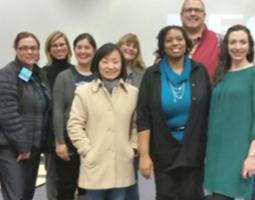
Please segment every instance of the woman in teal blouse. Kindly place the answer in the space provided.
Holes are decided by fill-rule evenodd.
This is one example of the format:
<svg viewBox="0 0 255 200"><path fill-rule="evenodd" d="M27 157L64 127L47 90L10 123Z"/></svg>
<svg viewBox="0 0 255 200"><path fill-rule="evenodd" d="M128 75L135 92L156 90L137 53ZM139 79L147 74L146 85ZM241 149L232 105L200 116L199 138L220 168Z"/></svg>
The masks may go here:
<svg viewBox="0 0 255 200"><path fill-rule="evenodd" d="M210 109L208 137L208 141L205 168L205 187L212 195L212 200L229 200L237 198L239 199L250 200L252 191L252 176L255 175L255 84L255 68L253 63L254 55L254 43L250 31L244 26L240 25L236 25L228 29L222 44L219 65L213 78L214 89L213 91Z"/></svg>

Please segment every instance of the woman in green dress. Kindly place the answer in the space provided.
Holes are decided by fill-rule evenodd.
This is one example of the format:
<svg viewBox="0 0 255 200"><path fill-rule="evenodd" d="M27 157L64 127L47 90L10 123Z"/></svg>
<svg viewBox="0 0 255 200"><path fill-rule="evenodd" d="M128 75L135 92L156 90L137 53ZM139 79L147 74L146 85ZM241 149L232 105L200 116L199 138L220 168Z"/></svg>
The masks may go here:
<svg viewBox="0 0 255 200"><path fill-rule="evenodd" d="M212 200L232 200L236 198L244 200L250 200L252 191L252 176L255 175L255 68L253 63L254 55L254 43L250 31L244 26L240 25L236 25L229 28L222 42L219 65L213 78L213 84L214 88L211 103L209 120L208 141L205 168L205 187L208 192L212 193Z"/></svg>

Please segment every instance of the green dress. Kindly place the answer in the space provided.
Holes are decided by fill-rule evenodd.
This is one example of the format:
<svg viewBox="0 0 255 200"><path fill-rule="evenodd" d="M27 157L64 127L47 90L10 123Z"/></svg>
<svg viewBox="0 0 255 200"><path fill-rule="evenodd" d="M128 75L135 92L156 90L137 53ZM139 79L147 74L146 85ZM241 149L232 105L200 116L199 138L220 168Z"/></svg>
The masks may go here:
<svg viewBox="0 0 255 200"><path fill-rule="evenodd" d="M222 194L234 198L239 198L247 200L251 200L252 186L252 178L244 179L242 177L242 171L243 163L248 153L250 144L255 137L255 66L236 71L226 73L223 80L214 88L211 101L208 132L208 139L205 166L205 189L209 192Z"/></svg>

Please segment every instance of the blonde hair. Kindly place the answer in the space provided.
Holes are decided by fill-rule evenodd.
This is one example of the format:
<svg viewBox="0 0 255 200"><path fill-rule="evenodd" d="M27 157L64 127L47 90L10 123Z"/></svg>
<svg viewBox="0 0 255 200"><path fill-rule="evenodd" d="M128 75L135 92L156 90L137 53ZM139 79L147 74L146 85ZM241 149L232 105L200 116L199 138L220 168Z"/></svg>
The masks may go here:
<svg viewBox="0 0 255 200"><path fill-rule="evenodd" d="M128 33L121 37L117 43L117 44L120 49L122 45L126 43L133 43L137 46L138 52L136 58L133 60L132 65L133 68L138 70L143 71L145 68L145 64L142 57L141 53L141 49L140 44L138 37L134 34L132 33Z"/></svg>
<svg viewBox="0 0 255 200"><path fill-rule="evenodd" d="M59 39L59 38L63 37L66 43L68 49L67 60L69 62L71 61L72 53L71 49L70 44L66 35L62 32L58 31L55 31L53 32L47 37L45 45L45 52L47 59L47 65L48 65L52 64L53 58L51 54L50 55L50 50L52 46L52 43Z"/></svg>

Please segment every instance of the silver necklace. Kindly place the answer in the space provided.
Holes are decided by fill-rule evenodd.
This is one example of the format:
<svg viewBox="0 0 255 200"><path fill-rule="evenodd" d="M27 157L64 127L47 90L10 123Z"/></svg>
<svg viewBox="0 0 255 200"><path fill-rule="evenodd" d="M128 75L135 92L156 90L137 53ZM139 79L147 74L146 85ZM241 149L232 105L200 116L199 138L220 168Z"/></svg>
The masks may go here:
<svg viewBox="0 0 255 200"><path fill-rule="evenodd" d="M173 100L175 104L178 100L184 99L183 98L185 90L185 82L184 82L179 86L177 86L177 87L172 84L170 80L169 83L169 84L171 91L173 94L174 99Z"/></svg>

